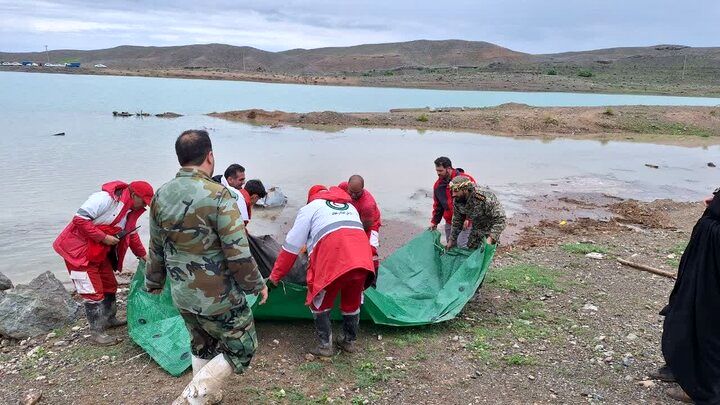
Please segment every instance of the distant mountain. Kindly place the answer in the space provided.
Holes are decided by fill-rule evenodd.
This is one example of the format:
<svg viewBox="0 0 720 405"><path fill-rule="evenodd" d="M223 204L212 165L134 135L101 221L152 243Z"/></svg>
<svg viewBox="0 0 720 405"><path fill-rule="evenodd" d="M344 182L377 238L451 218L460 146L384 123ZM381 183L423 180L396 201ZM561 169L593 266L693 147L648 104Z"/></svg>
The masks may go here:
<svg viewBox="0 0 720 405"><path fill-rule="evenodd" d="M687 57L692 57L694 65L720 66L720 47L710 48L694 48L676 45L618 48L552 54L534 55L518 52L486 42L455 40L419 41L310 49L296 49L280 52L269 52L250 47L215 44L162 47L121 46L108 49L83 51L77 50L58 50L30 53L0 53L0 61L16 61L29 60L43 62L49 58L51 62L79 61L84 64L104 64L111 68L128 69L206 68L255 71L256 70L283 73L321 74L409 68L462 67L466 66L483 67L490 65L550 65L560 63L581 66L596 64L618 64L631 66L640 63L657 67L682 65Z"/></svg>

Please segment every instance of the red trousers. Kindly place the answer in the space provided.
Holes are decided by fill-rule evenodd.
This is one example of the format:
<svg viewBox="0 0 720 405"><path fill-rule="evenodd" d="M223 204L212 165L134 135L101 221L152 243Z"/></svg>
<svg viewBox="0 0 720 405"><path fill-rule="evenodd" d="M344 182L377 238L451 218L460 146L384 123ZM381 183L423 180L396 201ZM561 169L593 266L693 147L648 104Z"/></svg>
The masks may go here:
<svg viewBox="0 0 720 405"><path fill-rule="evenodd" d="M340 308L343 315L351 315L359 313L363 298L365 283L369 274L368 270L362 269L356 269L345 273L333 281L324 289L315 296L310 306L311 312L323 312L332 309L337 295L340 294Z"/></svg>
<svg viewBox="0 0 720 405"><path fill-rule="evenodd" d="M105 259L104 261L98 264L92 263L87 266L83 266L79 268L75 268L66 261L66 266L76 290L84 299L91 301L101 301L105 298L105 294L115 294L117 290L117 281L114 274L112 266L109 260Z"/></svg>

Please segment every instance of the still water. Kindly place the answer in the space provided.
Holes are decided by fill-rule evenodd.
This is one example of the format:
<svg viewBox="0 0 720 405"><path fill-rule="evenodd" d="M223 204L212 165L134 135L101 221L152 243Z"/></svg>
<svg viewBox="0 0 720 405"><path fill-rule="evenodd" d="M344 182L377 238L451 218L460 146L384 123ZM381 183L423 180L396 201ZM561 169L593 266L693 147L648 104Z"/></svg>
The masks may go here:
<svg viewBox="0 0 720 405"><path fill-rule="evenodd" d="M658 198L697 200L719 185L719 170L708 168L706 162L720 160L720 147L695 148L631 143L564 140L548 141L506 138L464 133L386 129L349 129L337 132L321 132L287 127L272 129L225 121L194 113L172 120L153 118L112 118L110 104L98 108L99 101L113 99L102 92L90 98L88 88L73 90L64 84L44 88L45 81L80 81L108 92L107 81L127 84L111 91L117 94L129 94L142 87L137 83L153 83L167 79L149 79L23 74L0 74L0 83L7 85L9 75L31 84L26 94L15 89L13 98L4 89L0 93L0 160L3 164L0 199L0 270L15 282L24 282L47 269L66 279L63 263L50 245L86 197L106 181L146 179L156 188L174 176L177 168L173 145L178 133L189 128L206 128L212 133L218 172L234 161L247 167L247 178L259 178L267 185L280 185L291 201L287 208L279 212L257 213L250 231L274 233L291 221L310 184L336 184L357 172L365 177L368 189L375 194L385 218L425 225L429 220L431 202L424 191L430 190L435 179L433 159L444 154L497 192L510 213L517 211L525 198L548 191L552 182L574 191L603 193L646 200ZM201 111L248 107L248 99L234 106L220 107L210 95L194 94L196 103L177 105L166 93L180 94L188 90L185 86L217 86L217 82L169 80L145 91L152 105L165 101L164 107L154 110ZM325 91L320 87L286 86L289 99L300 100L304 91ZM347 108L366 109L373 96L358 104L345 101ZM332 91L390 92L401 89L341 89ZM140 220L142 241L147 241L147 214ZM313 110L323 101L309 98ZM656 170L643 166L649 162L661 166ZM228 83L239 88L257 84ZM165 96L159 96L157 86L166 88ZM9 99L18 99L23 107L10 103ZM269 108L296 109L279 104ZM172 89L170 83L178 83L182 90ZM49 136L62 130L64 137Z"/></svg>
<svg viewBox="0 0 720 405"><path fill-rule="evenodd" d="M73 75L29 73L0 72L0 103L3 113L33 111L37 112L108 113L114 110L136 112L141 110L154 113L172 111L183 114L199 114L253 108L298 112L319 111L363 112L386 111L392 108L457 106L476 107L493 106L508 102L523 103L535 106L595 106L618 105L698 105L709 106L720 105L720 98L567 93L432 90L299 85L207 80Z"/></svg>

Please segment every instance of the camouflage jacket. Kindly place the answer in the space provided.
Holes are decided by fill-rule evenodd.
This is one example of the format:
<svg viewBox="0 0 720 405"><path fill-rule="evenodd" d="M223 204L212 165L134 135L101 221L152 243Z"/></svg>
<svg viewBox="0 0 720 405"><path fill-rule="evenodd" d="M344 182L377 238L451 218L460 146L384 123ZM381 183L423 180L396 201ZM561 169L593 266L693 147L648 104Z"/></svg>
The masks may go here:
<svg viewBox="0 0 720 405"><path fill-rule="evenodd" d="M468 248L473 249L477 248L486 236L490 236L497 242L506 225L505 211L494 193L486 189L473 189L465 202L461 202L456 199L453 200L454 210L452 221L451 239L456 241L463 227L464 221L468 218L472 223L472 227L468 240Z"/></svg>
<svg viewBox="0 0 720 405"><path fill-rule="evenodd" d="M235 200L224 186L215 182L206 174L196 169L181 169L173 179L158 189L150 205L150 261L145 280L148 289L163 288L166 276L170 276L173 301L179 309L202 315L216 315L245 304L245 293L258 293L264 286L264 281L251 255L242 219Z"/></svg>

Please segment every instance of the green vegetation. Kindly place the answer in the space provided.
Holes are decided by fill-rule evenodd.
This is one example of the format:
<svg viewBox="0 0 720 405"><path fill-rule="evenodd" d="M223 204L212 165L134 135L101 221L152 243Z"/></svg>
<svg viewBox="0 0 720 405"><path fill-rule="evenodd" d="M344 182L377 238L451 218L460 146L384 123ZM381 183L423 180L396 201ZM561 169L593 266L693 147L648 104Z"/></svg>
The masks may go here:
<svg viewBox="0 0 720 405"><path fill-rule="evenodd" d="M394 76L394 72L392 71L386 71L382 74L384 74L384 76Z"/></svg>
<svg viewBox="0 0 720 405"><path fill-rule="evenodd" d="M585 69L578 71L578 76L581 77L588 78L593 77L593 72L589 70Z"/></svg>
<svg viewBox="0 0 720 405"><path fill-rule="evenodd" d="M606 116L614 116L615 114L615 112L609 107L607 107L605 111L602 114Z"/></svg>
<svg viewBox="0 0 720 405"><path fill-rule="evenodd" d="M554 69L550 69L546 71L546 75L550 75L553 76L558 74L558 72Z"/></svg>
<svg viewBox="0 0 720 405"><path fill-rule="evenodd" d="M531 356L527 356L519 354L512 354L514 355L505 356L504 359L505 363L512 366L526 366L533 365L537 364L537 359Z"/></svg>
<svg viewBox="0 0 720 405"><path fill-rule="evenodd" d="M621 128L627 131L637 133L652 134L675 135L682 135L704 137L716 136L711 130L681 123L673 122L666 122L654 120L644 117L637 117L627 119L621 122Z"/></svg>
<svg viewBox="0 0 720 405"><path fill-rule="evenodd" d="M519 264L495 269L488 273L486 281L489 284L494 284L501 288L514 292L518 292L525 291L536 288L541 288L555 290L559 290L556 284L556 271L535 265L527 264Z"/></svg>
<svg viewBox="0 0 720 405"><path fill-rule="evenodd" d="M676 245L669 250L669 254L675 255L675 258L668 258L665 263L672 268L677 269L679 265L681 257L687 247L687 242L681 242Z"/></svg>
<svg viewBox="0 0 720 405"><path fill-rule="evenodd" d="M548 115L548 116L545 117L543 121L545 125L549 125L556 126L560 124L559 120L557 118Z"/></svg>
<svg viewBox="0 0 720 405"><path fill-rule="evenodd" d="M561 248L565 251L570 253L581 254L586 254L594 252L604 254L608 254L608 249L602 246L597 245L590 243L572 243L568 244L564 244Z"/></svg>
<svg viewBox="0 0 720 405"><path fill-rule="evenodd" d="M416 120L420 122L427 122L429 119L427 115L425 114L421 114Z"/></svg>

